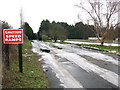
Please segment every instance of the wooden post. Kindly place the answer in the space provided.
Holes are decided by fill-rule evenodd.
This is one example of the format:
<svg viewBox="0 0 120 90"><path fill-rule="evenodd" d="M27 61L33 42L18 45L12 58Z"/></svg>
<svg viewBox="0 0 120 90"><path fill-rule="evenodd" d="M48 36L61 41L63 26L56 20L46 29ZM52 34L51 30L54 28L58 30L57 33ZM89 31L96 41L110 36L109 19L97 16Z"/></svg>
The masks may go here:
<svg viewBox="0 0 120 90"><path fill-rule="evenodd" d="M0 19L0 90L2 90L2 45L3 47L2 42L2 23Z"/></svg>
<svg viewBox="0 0 120 90"><path fill-rule="evenodd" d="M23 73L22 60L22 44L18 44L19 54L19 72Z"/></svg>
<svg viewBox="0 0 120 90"><path fill-rule="evenodd" d="M6 58L6 65L7 69L10 69L9 58L9 44L6 44L5 46Z"/></svg>

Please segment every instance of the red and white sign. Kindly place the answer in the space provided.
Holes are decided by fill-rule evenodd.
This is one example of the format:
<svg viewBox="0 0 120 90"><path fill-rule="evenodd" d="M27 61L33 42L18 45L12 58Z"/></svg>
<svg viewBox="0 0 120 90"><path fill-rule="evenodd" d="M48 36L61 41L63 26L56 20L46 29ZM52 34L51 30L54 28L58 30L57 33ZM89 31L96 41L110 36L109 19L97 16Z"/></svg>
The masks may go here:
<svg viewBox="0 0 120 90"><path fill-rule="evenodd" d="M3 30L4 44L22 44L23 42L23 29L5 29Z"/></svg>

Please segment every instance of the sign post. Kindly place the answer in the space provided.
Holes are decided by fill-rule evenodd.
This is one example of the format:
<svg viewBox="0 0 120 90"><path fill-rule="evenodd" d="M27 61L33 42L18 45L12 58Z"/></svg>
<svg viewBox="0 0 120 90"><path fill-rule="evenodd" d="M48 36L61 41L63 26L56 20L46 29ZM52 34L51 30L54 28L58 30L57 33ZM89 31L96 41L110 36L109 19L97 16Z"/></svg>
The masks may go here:
<svg viewBox="0 0 120 90"><path fill-rule="evenodd" d="M23 29L4 29L3 34L3 39L4 37L3 41L4 39L4 44L6 44L6 56L8 56L6 59L8 63L8 67L9 65L9 44L18 44L19 52L19 72L23 73L23 72L22 68L23 70L22 65L22 51L23 37Z"/></svg>
<svg viewBox="0 0 120 90"><path fill-rule="evenodd" d="M10 69L9 58L9 44L7 44L5 45L5 49L6 57L5 55L6 64L8 71Z"/></svg>
<svg viewBox="0 0 120 90"><path fill-rule="evenodd" d="M22 44L18 44L19 52L19 72L23 73L22 60Z"/></svg>

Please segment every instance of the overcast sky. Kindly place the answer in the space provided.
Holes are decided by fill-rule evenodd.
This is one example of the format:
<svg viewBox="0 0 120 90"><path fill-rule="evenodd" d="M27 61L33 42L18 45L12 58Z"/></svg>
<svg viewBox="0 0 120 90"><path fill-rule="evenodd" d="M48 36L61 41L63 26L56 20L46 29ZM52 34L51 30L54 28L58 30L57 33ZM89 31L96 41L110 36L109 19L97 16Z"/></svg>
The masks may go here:
<svg viewBox="0 0 120 90"><path fill-rule="evenodd" d="M77 17L77 16L79 12L79 8L75 7L74 5L79 3L79 0L0 0L0 20L5 21L7 21L15 30L15 28L19 28L20 26L20 10L22 6L24 18L24 21L29 23L29 24L32 28L34 32L37 32L39 28L41 22L44 18L44 20L47 19L51 22L54 20L54 21L59 22L57 21L62 22L67 22L69 24L74 24L79 21Z"/></svg>

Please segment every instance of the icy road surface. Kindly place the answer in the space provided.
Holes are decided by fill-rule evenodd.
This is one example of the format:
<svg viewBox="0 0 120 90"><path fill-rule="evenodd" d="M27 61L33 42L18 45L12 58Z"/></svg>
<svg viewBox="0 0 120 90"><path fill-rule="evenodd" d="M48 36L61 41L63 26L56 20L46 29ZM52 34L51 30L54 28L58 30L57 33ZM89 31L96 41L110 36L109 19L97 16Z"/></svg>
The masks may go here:
<svg viewBox="0 0 120 90"><path fill-rule="evenodd" d="M39 56L44 58L41 62L44 70L47 73L51 89L52 88L92 88L116 88L120 85L118 85L119 78L118 71L119 65L118 56L111 54L113 55L108 54L110 55L104 53L90 50L85 49L79 46L71 44L62 44L47 42L35 41L35 39L32 43L33 50L34 52L39 54ZM46 49L50 50L50 53L42 52L41 49Z"/></svg>

